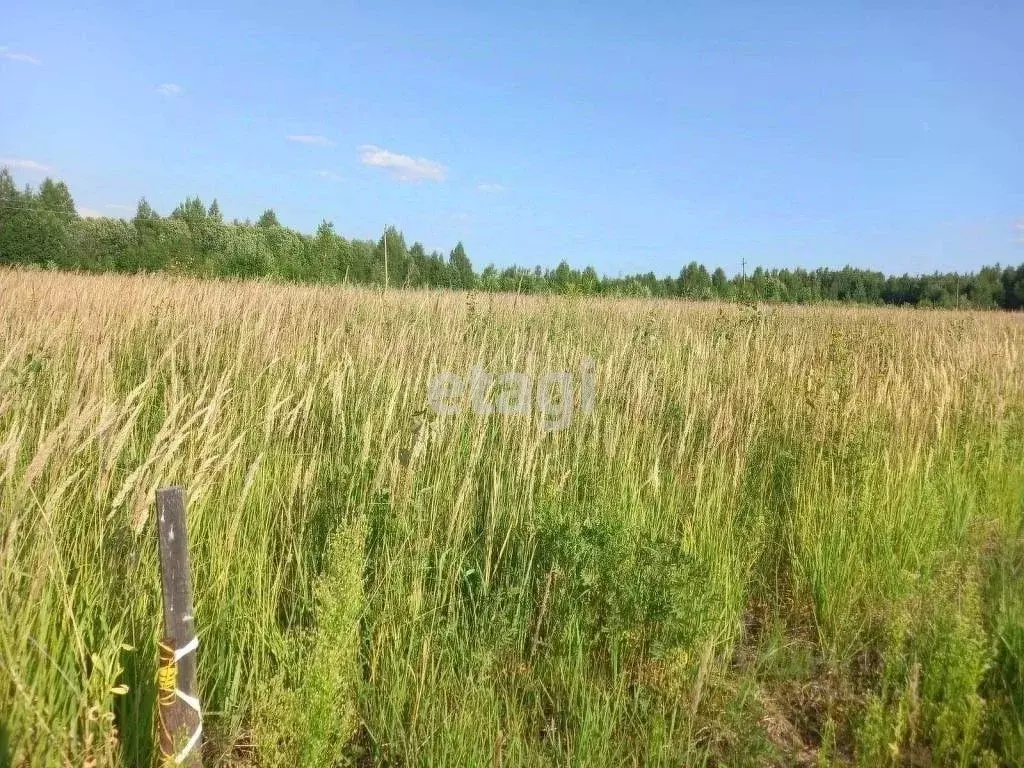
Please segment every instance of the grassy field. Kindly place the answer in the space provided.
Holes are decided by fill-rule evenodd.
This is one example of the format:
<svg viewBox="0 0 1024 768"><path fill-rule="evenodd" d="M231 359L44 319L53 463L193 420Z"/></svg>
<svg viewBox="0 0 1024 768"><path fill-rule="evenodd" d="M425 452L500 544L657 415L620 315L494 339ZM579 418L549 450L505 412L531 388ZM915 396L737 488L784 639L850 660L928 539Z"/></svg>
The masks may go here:
<svg viewBox="0 0 1024 768"><path fill-rule="evenodd" d="M1024 318L1018 315L835 308L751 308L713 304L360 290L8 271L0 280L0 766L153 764L155 670L160 611L152 494L164 483L187 486L208 765L981 765L1024 765ZM577 370L584 357L596 361L596 403L560 431L544 431L540 415L438 416L425 409L428 381L437 372Z"/></svg>

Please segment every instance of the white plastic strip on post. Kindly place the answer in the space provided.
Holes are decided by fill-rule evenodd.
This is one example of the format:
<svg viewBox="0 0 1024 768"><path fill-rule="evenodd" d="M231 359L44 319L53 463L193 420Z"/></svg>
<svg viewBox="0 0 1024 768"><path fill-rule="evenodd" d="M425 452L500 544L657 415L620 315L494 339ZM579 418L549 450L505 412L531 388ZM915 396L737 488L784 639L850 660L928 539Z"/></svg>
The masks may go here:
<svg viewBox="0 0 1024 768"><path fill-rule="evenodd" d="M185 746L174 758L177 764L183 764L189 755L197 745L201 737L203 728L202 713L199 699L183 692L176 687L174 693L181 700L197 713L199 720L196 727ZM180 648L175 650L173 656L175 663L185 656L196 651L198 647L198 637L194 635L191 640Z"/></svg>

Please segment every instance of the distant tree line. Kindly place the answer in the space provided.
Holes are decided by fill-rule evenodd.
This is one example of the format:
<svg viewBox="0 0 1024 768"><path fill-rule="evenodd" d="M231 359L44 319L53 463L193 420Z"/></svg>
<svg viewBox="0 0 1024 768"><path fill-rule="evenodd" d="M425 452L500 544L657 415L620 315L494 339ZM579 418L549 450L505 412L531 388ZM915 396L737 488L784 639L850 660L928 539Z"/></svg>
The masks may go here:
<svg viewBox="0 0 1024 768"><path fill-rule="evenodd" d="M401 232L391 227L376 241L343 238L327 220L311 236L282 226L273 210L267 210L254 222L224 221L216 199L208 206L197 198L187 198L167 216L160 216L143 198L132 219L79 217L67 185L48 178L37 188L18 189L8 169L0 170L0 265L30 265L97 272L169 272L193 275L249 278L266 277L290 281L383 285L386 279L394 287L433 287L507 292L662 297L803 303L844 302L935 307L1024 308L1024 264L1014 267L989 266L973 274L952 273L895 277L864 269L754 269L751 274L728 277L720 266L712 272L694 260L682 268L677 276L657 277L653 272L616 277L601 277L593 267L576 270L563 261L555 269L488 266L476 272L461 242L446 256L436 251L427 252L419 242L408 247Z"/></svg>

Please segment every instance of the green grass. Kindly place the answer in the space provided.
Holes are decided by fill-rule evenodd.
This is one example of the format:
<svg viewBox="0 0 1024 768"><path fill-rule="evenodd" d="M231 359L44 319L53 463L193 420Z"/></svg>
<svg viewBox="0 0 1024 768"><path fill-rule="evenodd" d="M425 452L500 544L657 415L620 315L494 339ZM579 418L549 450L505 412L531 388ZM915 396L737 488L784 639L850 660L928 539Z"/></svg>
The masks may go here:
<svg viewBox="0 0 1024 768"><path fill-rule="evenodd" d="M0 765L154 765L155 643L161 628L152 492L165 483L187 487L207 765L1020 765L1024 760L1024 327L1020 316L841 308L750 309L713 305L304 288L265 284L0 272L0 616ZM532 417L424 415L428 379L436 372L576 370L584 356L597 361L597 406L561 431L548 432Z"/></svg>

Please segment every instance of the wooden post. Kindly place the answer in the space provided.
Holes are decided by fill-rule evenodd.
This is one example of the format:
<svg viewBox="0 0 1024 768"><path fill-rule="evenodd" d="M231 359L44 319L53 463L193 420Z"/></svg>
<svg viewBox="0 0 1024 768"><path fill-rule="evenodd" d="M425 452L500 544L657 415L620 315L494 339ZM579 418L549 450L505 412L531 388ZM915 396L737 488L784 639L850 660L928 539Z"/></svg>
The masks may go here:
<svg viewBox="0 0 1024 768"><path fill-rule="evenodd" d="M157 489L156 498L163 605L164 636L160 643L159 690L158 708L159 744L162 755L162 765L182 765L194 768L201 767L201 748L202 718L197 686L197 638L194 625L192 592L189 567L185 491L179 487Z"/></svg>

